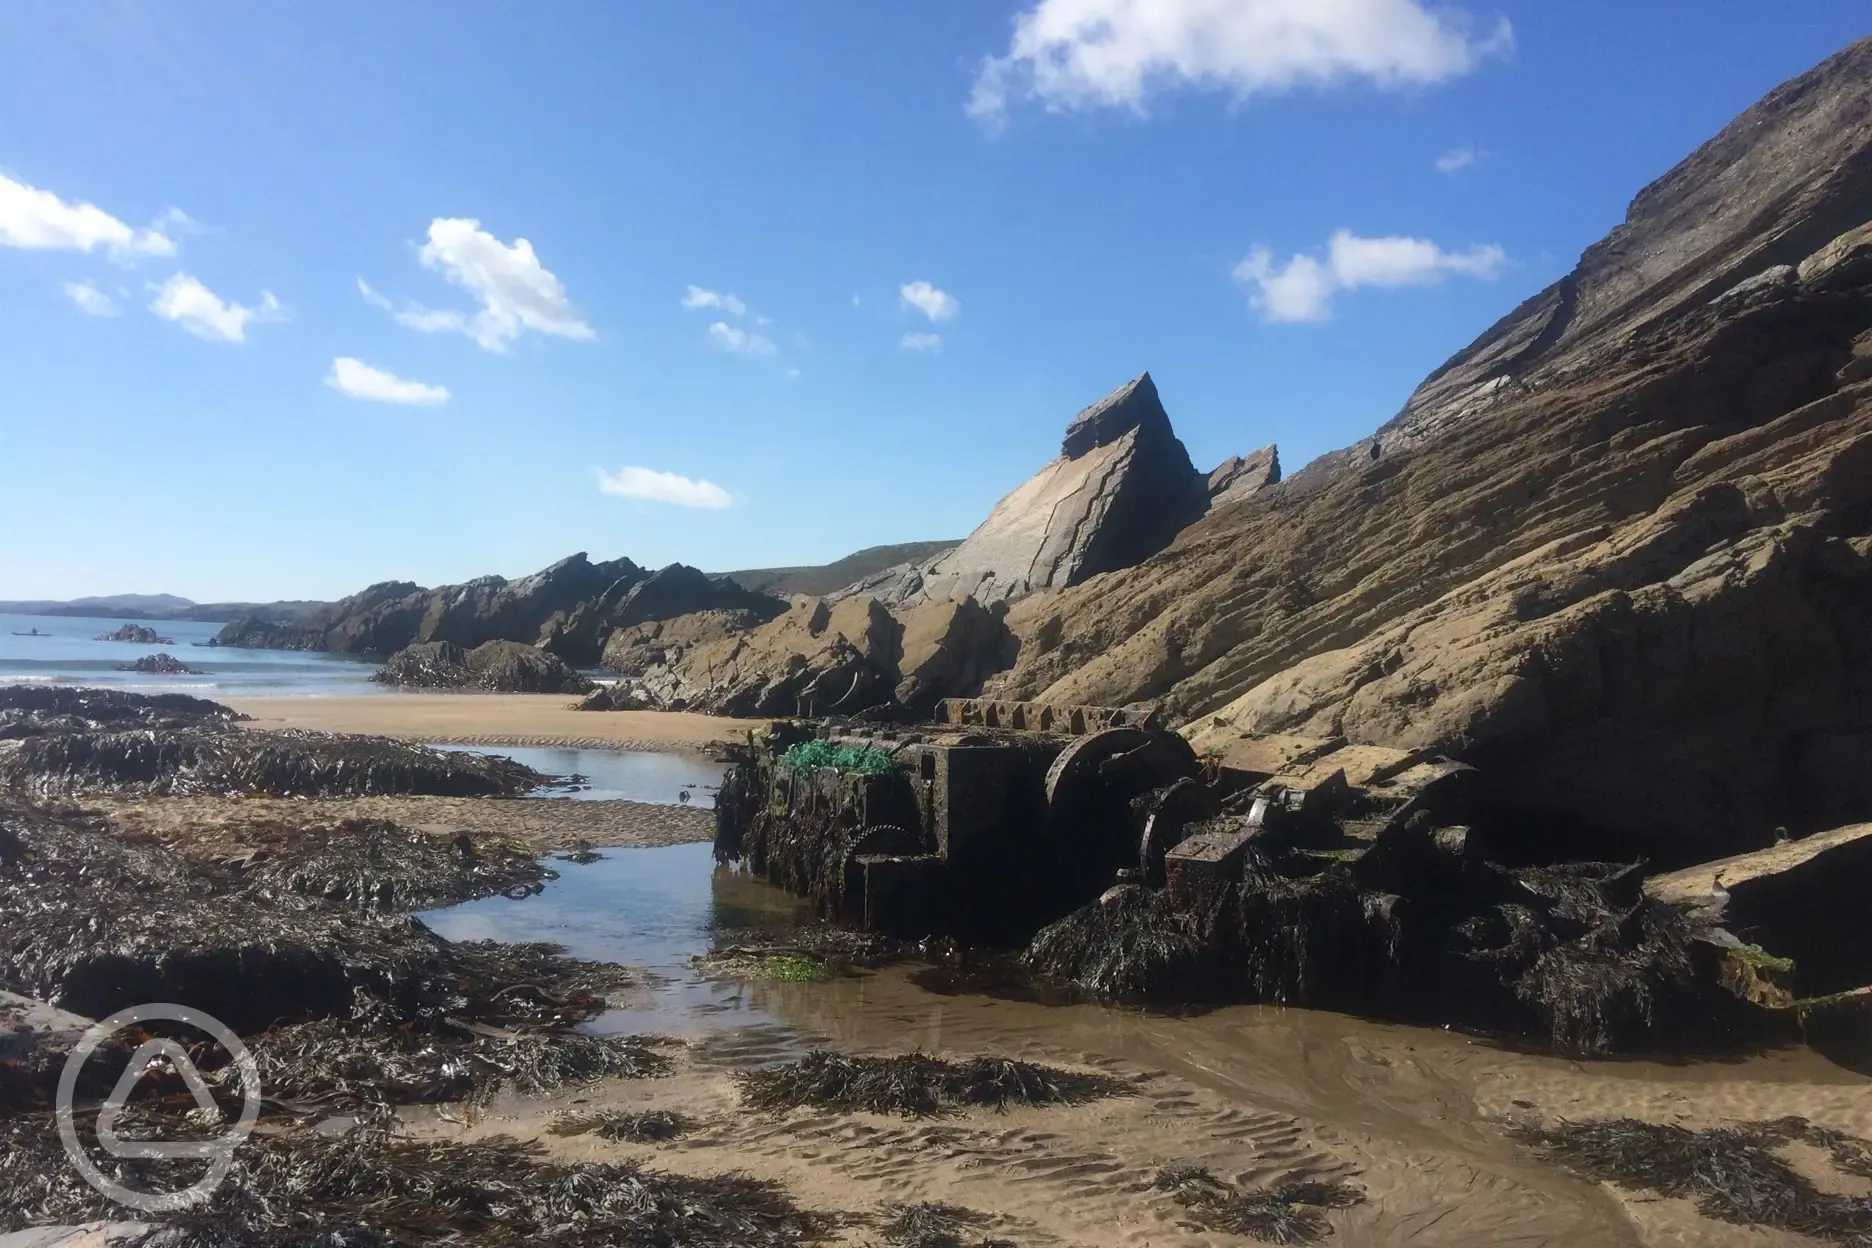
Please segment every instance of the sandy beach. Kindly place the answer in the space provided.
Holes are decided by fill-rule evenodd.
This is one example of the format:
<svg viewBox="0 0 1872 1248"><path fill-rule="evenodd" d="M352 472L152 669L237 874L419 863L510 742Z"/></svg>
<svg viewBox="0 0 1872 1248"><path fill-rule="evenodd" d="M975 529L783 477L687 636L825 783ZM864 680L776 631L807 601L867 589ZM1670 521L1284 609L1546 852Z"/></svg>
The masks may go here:
<svg viewBox="0 0 1872 1248"><path fill-rule="evenodd" d="M714 742L742 739L747 731L764 729L767 721L734 719L682 712L634 711L580 712L576 700L562 695L438 693L394 693L368 696L227 698L225 704L250 717L255 729L303 729L366 734L452 744L689 751L701 751Z"/></svg>

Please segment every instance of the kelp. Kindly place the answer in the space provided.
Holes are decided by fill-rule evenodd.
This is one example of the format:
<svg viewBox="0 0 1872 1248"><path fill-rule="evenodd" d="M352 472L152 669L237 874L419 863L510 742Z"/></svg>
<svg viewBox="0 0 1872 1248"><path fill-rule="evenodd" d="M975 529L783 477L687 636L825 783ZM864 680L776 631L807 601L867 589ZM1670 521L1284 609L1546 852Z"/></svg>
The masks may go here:
<svg viewBox="0 0 1872 1248"><path fill-rule="evenodd" d="M593 1111L562 1114L547 1129L555 1136L572 1136L592 1134L604 1139L633 1143L654 1143L672 1141L698 1126L694 1120L678 1112L666 1110L633 1111L618 1109L603 1109Z"/></svg>
<svg viewBox="0 0 1872 1248"><path fill-rule="evenodd" d="M1704 1216L1729 1223L1787 1231L1849 1246L1872 1244L1872 1198L1821 1191L1776 1151L1796 1141L1824 1150L1838 1172L1861 1179L1872 1178L1872 1144L1855 1136L1815 1126L1799 1116L1702 1130L1625 1118L1516 1127L1509 1134L1549 1159L1585 1177L1631 1190L1692 1200Z"/></svg>
<svg viewBox="0 0 1872 1248"><path fill-rule="evenodd" d="M461 1020L445 1020L437 1027L385 1026L367 1010L354 1019L326 1019L269 1030L247 1042L268 1095L302 1113L386 1115L403 1103L462 1102L484 1107L502 1090L529 1096L609 1078L642 1078L668 1074L673 1064L654 1037L595 1037L569 1031L519 1032Z"/></svg>
<svg viewBox="0 0 1872 1248"><path fill-rule="evenodd" d="M1010 1248L1005 1241L985 1239L972 1233L994 1221L990 1216L964 1207L933 1202L885 1206L879 1232L885 1243L901 1248Z"/></svg>
<svg viewBox="0 0 1872 1248"><path fill-rule="evenodd" d="M1041 978L1067 981L1097 996L1118 1001L1144 1002L1197 999L1214 988L1217 970L1211 966L1212 948L1202 940L1185 912L1173 906L1164 892L1133 885L1114 889L1109 895L1040 930L1028 947L1022 963Z"/></svg>
<svg viewBox="0 0 1872 1248"><path fill-rule="evenodd" d="M32 685L0 686L0 742L63 732L185 728L234 723L248 718L219 703L182 694L136 694L106 689Z"/></svg>
<svg viewBox="0 0 1872 1248"><path fill-rule="evenodd" d="M1254 848L1244 855L1240 876L1153 892L1125 885L1038 932L1023 959L1032 972L1122 1002L1241 1000L1290 1004L1542 1037L1559 1051L1590 1055L1727 1042L1738 1026L1737 1003L1695 963L1698 918L1643 895L1636 866L1585 862L1514 869L1487 864L1438 861L1425 828L1410 828L1352 860L1294 849Z"/></svg>
<svg viewBox="0 0 1872 1248"><path fill-rule="evenodd" d="M1161 1170L1152 1185L1168 1192L1205 1229L1249 1237L1272 1244L1313 1244L1325 1239L1331 1228L1322 1210L1351 1207L1365 1201L1359 1189L1337 1181L1297 1180L1257 1189L1244 1189L1218 1179L1204 1166L1174 1166Z"/></svg>
<svg viewBox="0 0 1872 1248"><path fill-rule="evenodd" d="M0 787L40 797L106 793L172 796L192 795L310 797L396 795L513 796L538 788L548 778L508 758L462 751L439 751L389 738L292 730L257 732L217 726L52 732L28 737L0 754Z"/></svg>
<svg viewBox="0 0 1872 1248"><path fill-rule="evenodd" d="M626 1162L565 1164L549 1161L540 1146L499 1136L470 1142L401 1140L379 1129L357 1129L340 1136L304 1131L254 1134L236 1150L234 1169L205 1207L160 1218L190 1244L418 1244L468 1240L493 1245L643 1244L666 1248L780 1248L819 1240L831 1228L832 1218L800 1209L777 1184L735 1175L706 1178L664 1174ZM0 1121L0 1230L107 1217L116 1209L67 1163L50 1116ZM177 1190L198 1176L199 1162L98 1159L140 1190Z"/></svg>
<svg viewBox="0 0 1872 1248"><path fill-rule="evenodd" d="M843 1112L857 1111L915 1117L952 1114L974 1106L1002 1110L1011 1105L1038 1106L1073 1105L1129 1092L1128 1085L1110 1076L1066 1070L1002 1058L976 1057L954 1063L919 1053L884 1056L851 1056L817 1049L796 1062L738 1072L736 1078L743 1102L753 1109L779 1111L808 1106Z"/></svg>
<svg viewBox="0 0 1872 1248"><path fill-rule="evenodd" d="M239 829L241 846L197 867L214 880L219 891L240 891L260 901L314 899L380 914L422 910L498 894L518 897L535 893L556 874L527 852L507 843L461 834L451 839L417 832L385 820L349 819L332 824L289 825L276 822L245 825Z"/></svg>
<svg viewBox="0 0 1872 1248"><path fill-rule="evenodd" d="M153 840L119 837L104 820L83 813L17 809L0 810L0 827L8 828L24 852L0 874L0 911L13 919L0 941L0 984L95 1018L146 1001L171 1001L205 1010L245 1035L282 1023L351 1015L360 998L381 1002L394 1020L438 1027L447 1017L507 1028L568 1027L595 1015L633 979L622 967L567 958L556 945L447 941L413 918L271 882L257 889L228 868L198 865ZM489 884L458 867L429 881L457 891ZM382 889L365 887L361 901L382 897Z"/></svg>

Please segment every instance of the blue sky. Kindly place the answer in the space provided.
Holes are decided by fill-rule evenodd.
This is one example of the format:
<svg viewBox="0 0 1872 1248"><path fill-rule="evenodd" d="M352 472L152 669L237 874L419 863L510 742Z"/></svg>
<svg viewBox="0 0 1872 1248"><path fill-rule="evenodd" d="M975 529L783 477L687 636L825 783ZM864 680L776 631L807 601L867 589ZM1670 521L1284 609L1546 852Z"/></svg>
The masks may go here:
<svg viewBox="0 0 1872 1248"><path fill-rule="evenodd" d="M1388 419L1423 375L1571 263L1622 216L1629 198L1770 88L1872 29L1862 0L1805 0L1798 6L1580 0L1425 10L1414 0L990 0L503 5L422 0L276 3L11 0L0 21L0 599L166 590L201 600L339 596L382 578L440 582L529 571L573 550L719 569L826 560L873 543L959 536L1052 454L1072 413L1146 368L1199 468L1274 440L1289 471Z"/></svg>

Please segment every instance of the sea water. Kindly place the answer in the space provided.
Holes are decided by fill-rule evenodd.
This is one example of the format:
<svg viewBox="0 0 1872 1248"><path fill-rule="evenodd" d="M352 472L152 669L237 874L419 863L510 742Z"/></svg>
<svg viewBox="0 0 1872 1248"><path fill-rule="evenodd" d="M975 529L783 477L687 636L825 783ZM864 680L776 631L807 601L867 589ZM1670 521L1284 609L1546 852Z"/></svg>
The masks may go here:
<svg viewBox="0 0 1872 1248"><path fill-rule="evenodd" d="M174 692L209 698L303 694L370 694L386 688L368 681L377 664L351 657L319 653L210 647L206 644L223 626L216 622L127 620L119 617L67 617L0 613L0 684L60 684L113 688L143 693ZM167 652L202 675L149 675L120 670L142 657ZM152 646L95 640L127 623L148 627L174 644Z"/></svg>

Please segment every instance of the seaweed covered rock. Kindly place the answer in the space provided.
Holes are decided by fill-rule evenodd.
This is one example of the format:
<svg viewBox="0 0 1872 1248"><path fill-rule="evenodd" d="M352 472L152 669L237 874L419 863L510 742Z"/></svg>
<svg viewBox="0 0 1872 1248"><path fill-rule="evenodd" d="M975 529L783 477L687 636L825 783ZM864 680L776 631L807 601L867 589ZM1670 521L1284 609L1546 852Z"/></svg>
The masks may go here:
<svg viewBox="0 0 1872 1248"><path fill-rule="evenodd" d="M539 787L547 777L509 759L466 752L444 752L385 738L295 730L252 732L211 726L155 730L55 732L32 736L0 748L0 788L37 796L69 796L87 793L130 793L157 796L189 795L352 796L411 794L470 797L516 795Z"/></svg>
<svg viewBox="0 0 1872 1248"><path fill-rule="evenodd" d="M199 727L230 724L247 718L220 704L183 694L146 695L111 690L62 686L17 685L0 687L0 741L58 732Z"/></svg>
<svg viewBox="0 0 1872 1248"><path fill-rule="evenodd" d="M1696 942L1707 921L1642 894L1638 868L1585 862L1514 869L1452 857L1438 848L1431 830L1421 822L1391 830L1379 845L1354 860L1302 850L1259 846L1246 852L1233 876L1180 881L1161 891L1122 887L1039 932L1026 953L1033 971L1118 1000L1227 1000L1278 1003L1545 1037L1560 1051L1589 1055L1720 1046L1757 1019L1717 982L1714 948Z"/></svg>
<svg viewBox="0 0 1872 1248"><path fill-rule="evenodd" d="M156 631L146 626L126 623L116 630L96 637L97 641L130 643L148 645L174 645L173 639L161 637Z"/></svg>
<svg viewBox="0 0 1872 1248"><path fill-rule="evenodd" d="M509 641L489 641L468 651L448 642L426 642L399 650L371 679L380 683L435 689L472 689L496 692L585 694L594 688L593 682L568 666L564 661L538 648Z"/></svg>
<svg viewBox="0 0 1872 1248"><path fill-rule="evenodd" d="M199 671L188 666L181 661L166 653L160 653L142 657L130 664L122 666L120 670L143 674L178 675L201 675Z"/></svg>

